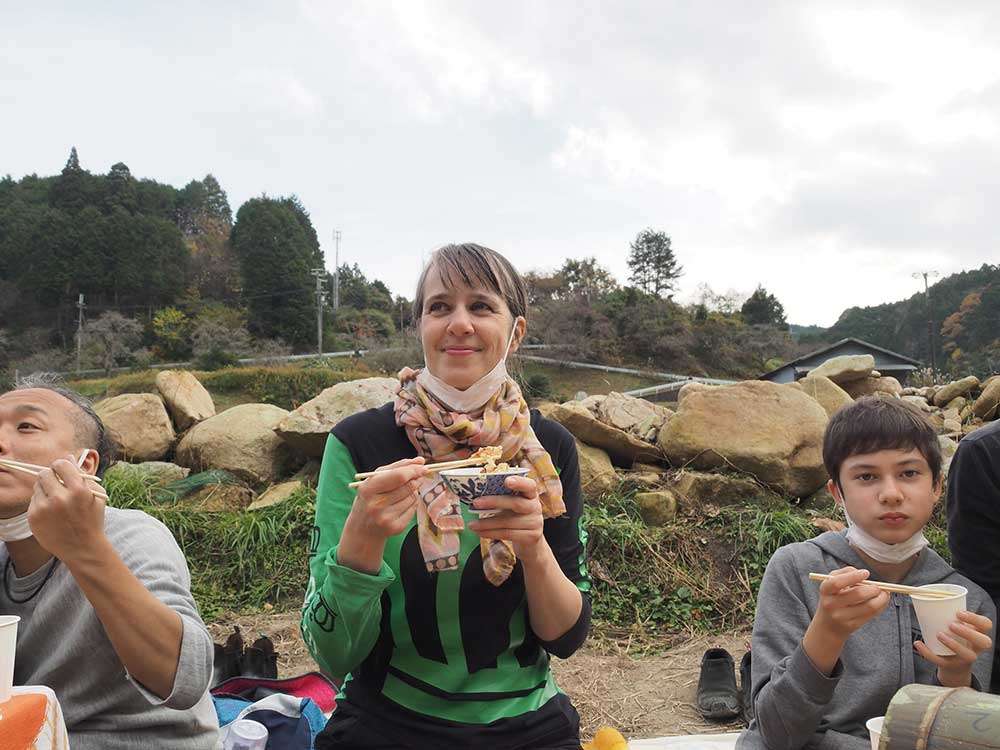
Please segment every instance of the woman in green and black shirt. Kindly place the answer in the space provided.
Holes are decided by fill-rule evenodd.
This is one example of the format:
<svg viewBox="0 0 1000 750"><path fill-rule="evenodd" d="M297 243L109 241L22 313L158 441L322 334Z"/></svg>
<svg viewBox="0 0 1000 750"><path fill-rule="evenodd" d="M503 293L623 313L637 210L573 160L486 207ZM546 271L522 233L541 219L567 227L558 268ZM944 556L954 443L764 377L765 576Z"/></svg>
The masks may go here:
<svg viewBox="0 0 1000 750"><path fill-rule="evenodd" d="M477 245L451 245L437 250L421 276L414 305L427 367L418 373L404 371L396 401L342 420L328 439L319 484L310 577L301 626L306 642L323 671L346 678L336 709L316 748L464 748L578 750L578 715L566 696L558 690L549 668L549 654L566 658L582 644L589 630L590 604L577 456L573 439L563 427L529 410L505 367L506 356L525 337L527 297L523 280L501 255ZM475 509L499 511L488 519L469 512L423 464L464 456L485 445L502 445L504 462L528 468L528 475L508 478L506 486L517 494L480 498ZM389 466L354 489L347 487L357 473Z"/></svg>

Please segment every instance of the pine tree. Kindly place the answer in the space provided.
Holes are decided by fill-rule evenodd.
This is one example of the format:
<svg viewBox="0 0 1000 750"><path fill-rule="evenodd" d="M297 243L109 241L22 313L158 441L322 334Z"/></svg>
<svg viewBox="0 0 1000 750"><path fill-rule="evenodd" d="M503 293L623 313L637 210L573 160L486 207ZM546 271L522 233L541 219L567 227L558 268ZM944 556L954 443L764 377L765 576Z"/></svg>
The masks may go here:
<svg viewBox="0 0 1000 750"><path fill-rule="evenodd" d="M783 306L774 295L769 293L761 284L756 289L743 305L741 311L744 322L750 325L768 325L787 329L787 323Z"/></svg>
<svg viewBox="0 0 1000 750"><path fill-rule="evenodd" d="M647 293L660 296L675 289L675 282L683 274L683 268L678 265L671 246L671 238L664 232L647 228L639 233L632 243L628 264L630 271L630 282Z"/></svg>

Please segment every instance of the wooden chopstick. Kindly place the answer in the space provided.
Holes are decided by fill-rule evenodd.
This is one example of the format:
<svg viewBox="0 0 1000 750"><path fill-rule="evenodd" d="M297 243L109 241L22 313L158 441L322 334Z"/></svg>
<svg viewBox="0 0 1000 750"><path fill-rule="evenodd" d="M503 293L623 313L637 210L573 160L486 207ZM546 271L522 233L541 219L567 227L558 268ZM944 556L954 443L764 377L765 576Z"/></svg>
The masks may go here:
<svg viewBox="0 0 1000 750"><path fill-rule="evenodd" d="M905 594L910 595L918 595L927 598L946 598L955 595L950 592L926 588L917 587L870 580L862 581L862 583L874 586L885 591ZM827 574L809 573L809 579L815 581L822 581L833 577Z"/></svg>
<svg viewBox="0 0 1000 750"><path fill-rule="evenodd" d="M28 468L28 466L20 465L20 462L14 462L4 459L0 459L0 465L4 466L9 469L22 472L37 477L43 469ZM93 494L106 500L110 499L102 490L92 490ZM83 477L89 478L88 474Z"/></svg>
<svg viewBox="0 0 1000 750"><path fill-rule="evenodd" d="M487 459L478 457L472 457L465 459L424 465L429 474L447 470L485 464ZM355 475L355 479L361 481L355 481L348 484L348 488L356 488L361 485L363 480L389 469L386 467L372 471L359 473Z"/></svg>
<svg viewBox="0 0 1000 750"><path fill-rule="evenodd" d="M5 465L11 468L19 468L30 469L39 472L49 468L49 467L42 466L10 459L6 459L0 458L0 465ZM89 480L101 483L101 478L93 475L82 473L82 477Z"/></svg>

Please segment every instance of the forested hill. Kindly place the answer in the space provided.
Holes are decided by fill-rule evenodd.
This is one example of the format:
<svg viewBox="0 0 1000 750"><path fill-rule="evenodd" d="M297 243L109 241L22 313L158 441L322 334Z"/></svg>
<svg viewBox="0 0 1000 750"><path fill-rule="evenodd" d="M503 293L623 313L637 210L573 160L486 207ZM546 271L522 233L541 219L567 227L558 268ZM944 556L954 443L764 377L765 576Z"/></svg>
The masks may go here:
<svg viewBox="0 0 1000 750"><path fill-rule="evenodd" d="M941 279L930 287L930 316L932 320L936 362L939 368L965 373L970 372L988 373L1000 369L1000 265L983 264L979 269L960 272ZM920 292L904 300L865 308L852 307L846 310L832 327L822 332L804 328L798 337L801 344L831 342L847 337L856 337L929 363L928 307L926 294Z"/></svg>
<svg viewBox="0 0 1000 750"><path fill-rule="evenodd" d="M180 189L148 179L135 179L126 164L116 163L107 174L92 174L82 168L74 148L65 167L58 176L44 177L29 175L16 182L9 175L0 181L0 309L8 324L59 325L58 317L72 317L78 293L85 293L87 304L97 309L107 305L119 309L156 307L175 299L190 280L192 252L228 237L233 218L225 192L211 174ZM218 282L225 286L227 273Z"/></svg>

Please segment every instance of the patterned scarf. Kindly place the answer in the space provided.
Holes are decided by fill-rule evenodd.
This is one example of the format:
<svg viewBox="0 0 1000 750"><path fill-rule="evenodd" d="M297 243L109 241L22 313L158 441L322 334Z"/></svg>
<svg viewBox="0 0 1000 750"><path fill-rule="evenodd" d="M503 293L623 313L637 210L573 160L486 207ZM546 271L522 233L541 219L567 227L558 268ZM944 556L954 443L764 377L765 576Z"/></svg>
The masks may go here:
<svg viewBox="0 0 1000 750"><path fill-rule="evenodd" d="M404 427L412 446L430 463L468 458L479 447L500 445L503 450L501 460L511 465L529 468L528 475L536 481L545 519L565 514L561 483L550 456L541 445L531 427L529 410L517 384L509 378L483 408L467 415L450 411L414 380L415 371L406 368L400 374L401 383L394 404L396 424ZM464 526L458 499L439 475L434 473L422 479L419 485L417 511L418 538L427 569L432 572L458 569L459 532ZM510 575L516 562L513 547L509 541L482 539L481 550L485 577L495 586L501 585Z"/></svg>

